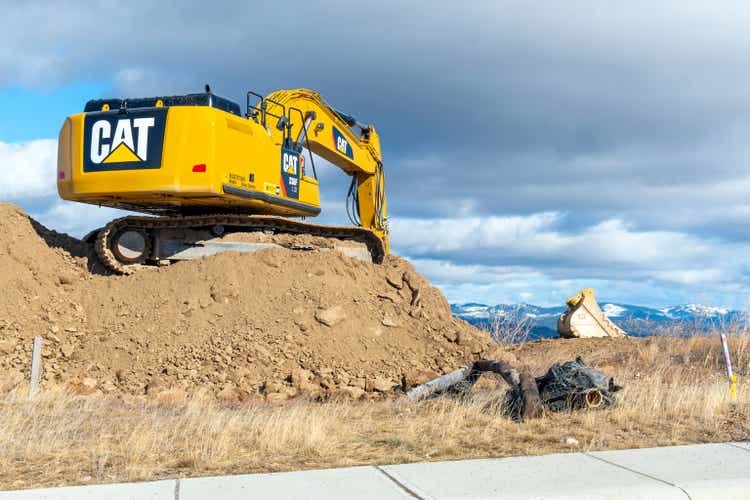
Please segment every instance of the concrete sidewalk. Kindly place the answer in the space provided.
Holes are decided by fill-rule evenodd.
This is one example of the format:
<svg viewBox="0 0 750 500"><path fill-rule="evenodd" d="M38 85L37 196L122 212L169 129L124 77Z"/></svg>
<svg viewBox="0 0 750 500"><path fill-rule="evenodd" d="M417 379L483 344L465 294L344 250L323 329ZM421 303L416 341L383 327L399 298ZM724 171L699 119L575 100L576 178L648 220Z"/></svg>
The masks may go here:
<svg viewBox="0 0 750 500"><path fill-rule="evenodd" d="M86 499L123 500L127 499L190 500L214 498L227 500L268 499L449 499L685 499L697 500L719 498L726 499L750 499L750 443L722 443L632 450L579 453L365 467L170 480L141 483L129 483L0 492L0 500L29 500L33 499L70 500Z"/></svg>

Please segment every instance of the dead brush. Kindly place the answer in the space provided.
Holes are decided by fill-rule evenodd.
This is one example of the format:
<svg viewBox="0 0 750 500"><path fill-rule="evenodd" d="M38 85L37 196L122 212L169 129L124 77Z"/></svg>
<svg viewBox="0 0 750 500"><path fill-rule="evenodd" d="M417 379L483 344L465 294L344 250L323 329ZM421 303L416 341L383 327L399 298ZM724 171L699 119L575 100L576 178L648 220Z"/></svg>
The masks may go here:
<svg viewBox="0 0 750 500"><path fill-rule="evenodd" d="M532 318L523 314L518 307L513 309L507 310L501 315L496 315L492 316L486 328L491 338L500 344L515 344L528 341L533 329Z"/></svg>

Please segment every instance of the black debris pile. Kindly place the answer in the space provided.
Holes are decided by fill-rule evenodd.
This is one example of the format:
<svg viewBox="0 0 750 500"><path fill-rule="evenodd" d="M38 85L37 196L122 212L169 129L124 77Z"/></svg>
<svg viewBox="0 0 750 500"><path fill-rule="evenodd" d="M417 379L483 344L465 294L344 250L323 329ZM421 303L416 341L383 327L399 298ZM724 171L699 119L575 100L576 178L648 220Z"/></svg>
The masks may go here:
<svg viewBox="0 0 750 500"><path fill-rule="evenodd" d="M620 385L615 384L613 378L586 364L583 358L579 356L574 361L553 364L544 376L535 379L535 384L538 391L539 400L545 409L554 412L580 410L604 409L612 406L615 402L614 393L621 389ZM520 386L513 386L505 392L503 408L505 412L513 418L520 419L529 416L527 408L528 400Z"/></svg>
<svg viewBox="0 0 750 500"><path fill-rule="evenodd" d="M553 412L577 410L606 409L615 403L614 393L621 389L610 377L598 370L585 364L583 358L579 356L575 360L560 364L556 363L550 367L545 375L535 378L526 371L519 373L505 362L490 360L481 360L413 388L405 395L409 400L416 401L444 395L459 395L467 392L483 373L494 373L499 375L511 386L505 393L501 403L502 411L507 415L518 420L540 417L545 409Z"/></svg>

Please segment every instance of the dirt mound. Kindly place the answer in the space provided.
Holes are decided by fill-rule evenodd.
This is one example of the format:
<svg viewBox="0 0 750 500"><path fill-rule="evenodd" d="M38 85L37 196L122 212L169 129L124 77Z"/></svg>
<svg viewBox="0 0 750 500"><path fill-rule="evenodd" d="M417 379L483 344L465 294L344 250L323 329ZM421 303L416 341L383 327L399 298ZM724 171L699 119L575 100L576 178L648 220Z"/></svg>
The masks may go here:
<svg viewBox="0 0 750 500"><path fill-rule="evenodd" d="M261 231L247 233L231 233L222 238L222 241L234 242L265 243L273 244L292 249L304 249L313 248L333 249L337 247L349 247L360 248L367 252L367 246L363 243L352 241L334 239L310 235L294 234L271 234Z"/></svg>
<svg viewBox="0 0 750 500"><path fill-rule="evenodd" d="M391 392L393 386L417 384L479 357L498 354L488 336L451 315L449 304L406 260L390 255L383 265L374 265L330 251L298 251L276 248L246 254L227 253L200 260L144 269L132 276L105 276L93 267L89 245L43 228L14 205L0 204L0 281L5 299L0 303L0 389L11 387L29 373L32 336L43 335L44 385L65 385L81 393L118 393L176 399L204 387L226 401L253 398L279 400L306 394L326 396L375 397Z"/></svg>

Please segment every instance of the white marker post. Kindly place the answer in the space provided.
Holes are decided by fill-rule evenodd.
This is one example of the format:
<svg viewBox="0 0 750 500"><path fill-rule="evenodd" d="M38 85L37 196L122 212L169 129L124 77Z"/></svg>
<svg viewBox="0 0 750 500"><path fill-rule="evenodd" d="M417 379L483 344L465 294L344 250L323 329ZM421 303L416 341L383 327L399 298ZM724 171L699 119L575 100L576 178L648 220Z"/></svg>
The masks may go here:
<svg viewBox="0 0 750 500"><path fill-rule="evenodd" d="M736 399L736 375L734 375L732 368L729 351L727 338L726 334L722 332L720 334L722 345L725 361L727 372L730 384L730 401L735 403Z"/></svg>
<svg viewBox="0 0 750 500"><path fill-rule="evenodd" d="M30 378L30 383L29 396L32 397L37 393L41 368L41 360L42 338L39 336L35 336L33 343L32 360Z"/></svg>

